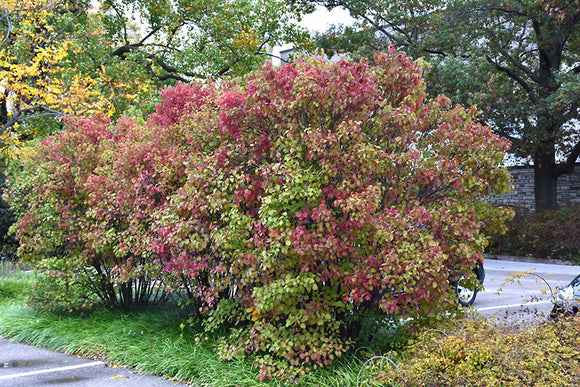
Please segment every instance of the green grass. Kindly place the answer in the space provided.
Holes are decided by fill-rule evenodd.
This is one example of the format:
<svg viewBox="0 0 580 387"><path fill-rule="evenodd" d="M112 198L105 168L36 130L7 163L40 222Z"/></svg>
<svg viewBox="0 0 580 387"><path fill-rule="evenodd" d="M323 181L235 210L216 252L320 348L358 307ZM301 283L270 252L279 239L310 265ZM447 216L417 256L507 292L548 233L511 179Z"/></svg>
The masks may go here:
<svg viewBox="0 0 580 387"><path fill-rule="evenodd" d="M33 281L33 277L31 274L18 270L9 270L6 267L0 280L0 304L15 302L23 302L23 293L25 289L32 285Z"/></svg>
<svg viewBox="0 0 580 387"><path fill-rule="evenodd" d="M171 379L188 381L197 386L282 386L287 384L277 381L263 383L256 380L256 371L251 361L247 359L225 361L218 359L210 344L216 337L209 337L196 327L181 327L184 319L176 305L167 305L132 311L122 311L100 308L88 314L68 314L53 312L40 313L25 306L23 293L33 282L33 275L14 272L11 276L0 280L0 335L18 341L67 353L103 360L111 364L136 368L146 373L160 375ZM337 361L332 366L310 372L302 380L302 386L356 386L359 372L363 364L362 360L352 356Z"/></svg>

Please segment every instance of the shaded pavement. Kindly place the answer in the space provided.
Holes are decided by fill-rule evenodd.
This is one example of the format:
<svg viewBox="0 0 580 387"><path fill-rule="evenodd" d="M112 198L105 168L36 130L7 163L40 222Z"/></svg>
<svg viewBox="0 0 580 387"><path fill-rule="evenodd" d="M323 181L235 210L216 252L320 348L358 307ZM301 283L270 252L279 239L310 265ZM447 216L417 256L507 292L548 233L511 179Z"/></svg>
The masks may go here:
<svg viewBox="0 0 580 387"><path fill-rule="evenodd" d="M27 386L99 386L129 386L152 387L186 386L183 382L172 381L155 376L142 374L132 369L126 368L116 368L108 367L104 362L75 356L67 355L49 350L9 341L8 339L0 338L0 387Z"/></svg>

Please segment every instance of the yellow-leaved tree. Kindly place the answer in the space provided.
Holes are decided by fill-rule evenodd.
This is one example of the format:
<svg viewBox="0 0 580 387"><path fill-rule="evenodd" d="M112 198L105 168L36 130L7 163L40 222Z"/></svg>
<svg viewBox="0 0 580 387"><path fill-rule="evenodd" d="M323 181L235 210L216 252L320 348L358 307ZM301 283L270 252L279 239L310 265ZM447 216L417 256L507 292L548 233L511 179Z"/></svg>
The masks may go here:
<svg viewBox="0 0 580 387"><path fill-rule="evenodd" d="M132 93L135 85L119 80L115 89L109 91L103 87L112 75L107 74L107 69L103 67L98 71L84 71L78 66L83 63L75 60L75 53L81 52L83 43L100 33L95 18L88 15L88 4L77 4L60 1L32 0L5 0L0 3L0 26L1 30L0 41L0 146L3 151L8 151L22 140L47 130L51 127L43 118L59 116L67 114L82 115L93 114L97 112L114 113L114 100ZM35 124L26 124L30 119Z"/></svg>
<svg viewBox="0 0 580 387"><path fill-rule="evenodd" d="M308 34L294 24L300 17L301 10L292 9L282 0L198 0L178 1L162 0L154 2L138 0L0 0L0 149L8 152L22 141L51 132L62 124L53 118L65 115L89 116L100 113L114 118L133 105L139 106L139 110L152 110L159 89L165 86L198 78L245 74L271 57L271 47L284 43L305 44L308 40Z"/></svg>

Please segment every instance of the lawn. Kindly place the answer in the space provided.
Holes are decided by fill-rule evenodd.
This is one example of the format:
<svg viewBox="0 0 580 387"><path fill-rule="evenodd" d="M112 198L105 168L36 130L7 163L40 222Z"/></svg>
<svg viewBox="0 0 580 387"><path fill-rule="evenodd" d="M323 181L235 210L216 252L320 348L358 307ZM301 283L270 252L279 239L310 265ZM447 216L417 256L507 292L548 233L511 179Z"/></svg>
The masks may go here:
<svg viewBox="0 0 580 387"><path fill-rule="evenodd" d="M209 335L200 328L183 324L186 319L175 301L160 306L121 311L103 308L97 308L90 312L80 313L39 312L26 306L24 294L34 281L33 274L13 271L0 280L0 335L17 341L66 353L102 360L110 364L135 368L145 373L154 374L170 379L187 381L197 386L282 386L287 384L276 380L266 383L256 380L257 372L249 359L226 361L218 359L212 347L219 335ZM332 366L312 371L305 376L301 382L302 386L355 386L365 360L369 358L368 351L358 351L356 356L350 355L336 362Z"/></svg>

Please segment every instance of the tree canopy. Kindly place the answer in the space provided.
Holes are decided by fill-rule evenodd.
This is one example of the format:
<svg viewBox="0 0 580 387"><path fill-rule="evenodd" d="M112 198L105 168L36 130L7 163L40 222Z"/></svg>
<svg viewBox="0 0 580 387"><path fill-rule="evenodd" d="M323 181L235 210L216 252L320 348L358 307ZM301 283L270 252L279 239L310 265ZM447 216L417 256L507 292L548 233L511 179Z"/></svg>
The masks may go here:
<svg viewBox="0 0 580 387"><path fill-rule="evenodd" d="M269 57L272 46L289 42L300 45L307 41L308 34L295 24L301 9L292 9L281 0L191 1L124 1L108 0L97 2L70 0L8 0L0 5L0 133L4 147L51 128L55 121L38 123L39 119L69 114L87 116L100 112L110 116L117 116L131 105L139 105L141 109L153 108L158 88L180 81L187 82L195 78L218 77L245 74Z"/></svg>
<svg viewBox="0 0 580 387"><path fill-rule="evenodd" d="M580 9L578 2L563 0L536 0L532 1L510 0L429 1L305 0L305 2L323 4L330 8L339 6L349 10L361 27L336 28L319 37L319 44L330 51L342 49L357 55L368 55L375 51L385 50L392 43L415 57L424 57L432 64L428 76L431 94L445 93L456 103L477 104L482 112L480 119L513 142L512 152L517 156L534 163L535 172L536 208L552 208L556 202L556 180L558 176L572 171L580 153L580 130L578 124L580 101Z"/></svg>

